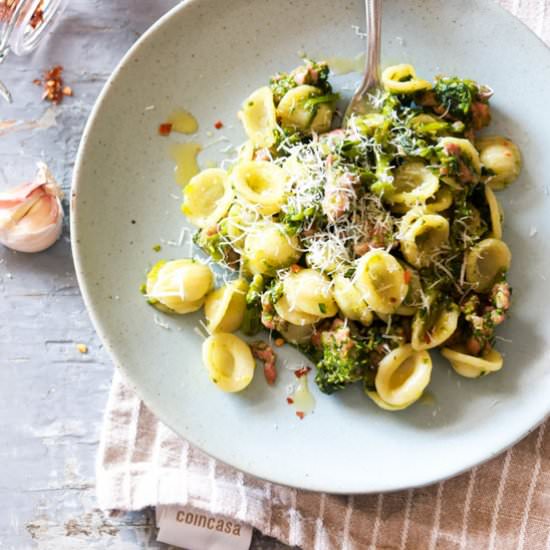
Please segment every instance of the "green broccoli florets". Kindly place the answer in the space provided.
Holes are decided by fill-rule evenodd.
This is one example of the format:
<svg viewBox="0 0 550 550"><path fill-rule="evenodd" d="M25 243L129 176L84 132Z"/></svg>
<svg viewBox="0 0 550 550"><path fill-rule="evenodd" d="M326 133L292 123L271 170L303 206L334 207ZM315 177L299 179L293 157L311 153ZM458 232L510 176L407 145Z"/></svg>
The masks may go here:
<svg viewBox="0 0 550 550"><path fill-rule="evenodd" d="M434 91L438 100L448 113L457 118L462 119L469 116L471 111L472 105L478 93L478 86L473 80L463 80L456 77L442 77L437 80L434 89Z"/></svg>
<svg viewBox="0 0 550 550"><path fill-rule="evenodd" d="M365 361L362 355L362 344L353 338L350 332L350 328L343 324L334 330L324 332L321 339L322 349L322 358L317 364L317 373L315 377L315 381L322 393L331 394L344 388L349 385L362 379L365 366Z"/></svg>

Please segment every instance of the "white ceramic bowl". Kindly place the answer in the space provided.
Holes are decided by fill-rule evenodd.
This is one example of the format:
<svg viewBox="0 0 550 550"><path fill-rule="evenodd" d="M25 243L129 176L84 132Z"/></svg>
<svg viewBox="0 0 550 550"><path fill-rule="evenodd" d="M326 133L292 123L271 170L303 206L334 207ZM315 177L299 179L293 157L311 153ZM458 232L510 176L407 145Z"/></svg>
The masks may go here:
<svg viewBox="0 0 550 550"><path fill-rule="evenodd" d="M383 63L412 62L427 79L443 71L488 83L495 88L493 132L504 132L521 146L526 166L518 183L500 195L506 214L505 237L515 255L510 279L514 287L513 315L498 335L509 340L498 342L506 360L502 372L477 380L460 379L441 358L436 361L430 389L436 404L418 404L398 414L379 410L355 387L331 397L316 392L316 412L300 422L285 401L285 387L293 377L283 369L278 385L268 388L260 371L247 391L237 395L222 394L209 381L200 361L201 339L194 331L199 315L168 320L172 331L155 325L153 312L138 291L148 266L160 258L184 256L189 251L166 246L159 255L151 249L162 238L177 238L184 221L172 194L180 192L173 181L173 165L167 154L168 140L157 136L157 128L174 106L184 106L195 114L202 125L201 142L217 118L226 122L225 134L236 144L245 138L235 115L243 98L277 71L299 64L298 51L316 57L356 55L365 46L351 25L362 26L363 10L361 0L231 0L196 0L182 3L159 21L136 44L115 71L97 103L84 134L75 173L72 218L72 235L77 273L90 314L109 352L150 408L173 429L212 456L256 476L291 486L337 493L386 491L422 485L451 476L499 453L541 422L550 409L549 307L550 203L547 194L550 170L550 127L548 123L548 91L550 87L550 52L522 24L488 1L447 2L442 0L384 0ZM351 87L358 75L335 79L338 87ZM290 349L285 356L295 364L304 359ZM214 146L202 158L224 158Z"/></svg>

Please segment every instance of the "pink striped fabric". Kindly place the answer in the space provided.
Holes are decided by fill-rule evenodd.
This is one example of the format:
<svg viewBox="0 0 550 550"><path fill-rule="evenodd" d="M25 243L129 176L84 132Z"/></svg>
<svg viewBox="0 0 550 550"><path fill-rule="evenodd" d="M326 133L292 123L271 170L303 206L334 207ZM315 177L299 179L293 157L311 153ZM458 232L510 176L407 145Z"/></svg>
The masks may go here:
<svg viewBox="0 0 550 550"><path fill-rule="evenodd" d="M213 513L222 514L252 525L268 535L306 550L418 549L439 550L550 550L550 431L549 420L514 447L495 459L464 474L431 487L389 494L344 497L298 491L259 480L225 466L192 447L159 422L127 386L116 371L106 412L97 466L97 489L99 504L103 509L134 510L159 504L187 504ZM550 0L500 0L500 4L520 18L550 45Z"/></svg>
<svg viewBox="0 0 550 550"><path fill-rule="evenodd" d="M157 420L116 372L107 408L97 468L97 489L99 504L102 509L135 510L159 504L184 504L240 520L288 544L300 546L305 550L351 550L368 549L486 550L550 549L550 433L548 421L512 449L488 463L460 476L427 488L387 494L346 497L298 491L256 479L222 464L189 445Z"/></svg>

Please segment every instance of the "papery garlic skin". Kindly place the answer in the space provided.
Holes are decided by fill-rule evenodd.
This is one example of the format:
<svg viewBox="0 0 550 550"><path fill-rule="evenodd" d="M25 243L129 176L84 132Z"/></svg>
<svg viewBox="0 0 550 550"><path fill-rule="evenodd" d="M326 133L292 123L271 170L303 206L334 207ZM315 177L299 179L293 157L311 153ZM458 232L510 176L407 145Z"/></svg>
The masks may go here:
<svg viewBox="0 0 550 550"><path fill-rule="evenodd" d="M37 173L33 182L22 185L8 191L0 193L0 243L9 248L16 251L30 253L43 251L53 245L59 238L61 234L64 214L61 202L63 195L62 191L49 169L44 163L39 163Z"/></svg>

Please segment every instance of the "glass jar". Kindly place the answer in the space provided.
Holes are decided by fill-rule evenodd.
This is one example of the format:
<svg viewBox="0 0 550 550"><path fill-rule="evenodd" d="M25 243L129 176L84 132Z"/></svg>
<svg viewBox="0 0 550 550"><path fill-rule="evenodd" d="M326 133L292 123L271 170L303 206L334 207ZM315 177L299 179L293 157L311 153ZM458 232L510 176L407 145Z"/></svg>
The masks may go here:
<svg viewBox="0 0 550 550"><path fill-rule="evenodd" d="M33 51L47 34L48 30L65 4L66 0L0 0L0 64L10 51L19 56L27 55ZM11 101L10 93L0 81L0 93L6 100Z"/></svg>

